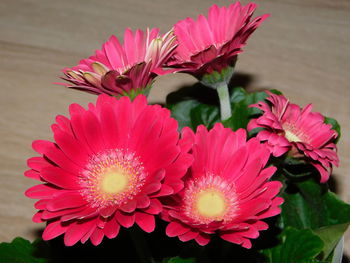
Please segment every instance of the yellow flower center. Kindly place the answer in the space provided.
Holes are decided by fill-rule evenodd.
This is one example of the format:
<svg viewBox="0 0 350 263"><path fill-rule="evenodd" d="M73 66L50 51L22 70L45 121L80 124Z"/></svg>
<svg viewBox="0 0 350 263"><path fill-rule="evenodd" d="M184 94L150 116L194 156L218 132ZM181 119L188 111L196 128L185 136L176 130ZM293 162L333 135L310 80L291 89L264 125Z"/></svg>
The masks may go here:
<svg viewBox="0 0 350 263"><path fill-rule="evenodd" d="M126 174L122 171L118 169L108 171L103 177L100 183L101 190L106 193L109 194L115 194L123 192L128 189L128 181L129 183L128 175Z"/></svg>
<svg viewBox="0 0 350 263"><path fill-rule="evenodd" d="M296 135L288 130L285 131L285 136L288 141L291 142L301 142L302 140Z"/></svg>
<svg viewBox="0 0 350 263"><path fill-rule="evenodd" d="M117 207L126 203L133 199L141 190L146 180L147 174L144 170L143 164L136 155L125 150L113 149L115 150L108 150L92 157L89 161L86 167L82 172L80 178L80 183L82 188L81 193L84 198L94 207L103 208L113 206Z"/></svg>
<svg viewBox="0 0 350 263"><path fill-rule="evenodd" d="M208 191L203 191L198 194L197 201L197 203L196 201L198 213L202 216L208 218L219 220L224 216L226 209L226 204L225 199L222 193L219 192L214 190L206 190Z"/></svg>
<svg viewBox="0 0 350 263"><path fill-rule="evenodd" d="M201 177L189 181L185 189L183 200L183 205L182 210L186 216L192 220L197 224L209 224L213 222L223 222L223 223L232 221L236 216L239 209L237 198L237 195L234 184L228 182L223 178L212 173L208 172Z"/></svg>

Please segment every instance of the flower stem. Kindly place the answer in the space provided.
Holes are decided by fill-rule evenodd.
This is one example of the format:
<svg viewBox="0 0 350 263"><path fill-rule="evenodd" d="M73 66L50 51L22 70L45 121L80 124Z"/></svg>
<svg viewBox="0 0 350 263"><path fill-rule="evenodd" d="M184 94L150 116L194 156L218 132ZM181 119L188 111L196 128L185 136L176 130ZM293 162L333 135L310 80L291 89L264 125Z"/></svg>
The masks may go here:
<svg viewBox="0 0 350 263"><path fill-rule="evenodd" d="M231 112L230 98L229 96L228 85L224 82L223 82L219 85L217 86L217 90L220 102L220 107L221 119L222 121L226 120L231 117L232 113Z"/></svg>
<svg viewBox="0 0 350 263"><path fill-rule="evenodd" d="M154 261L151 255L151 252L147 244L144 234L140 229L135 226L129 230L129 233L137 254L139 258L139 262L142 263L153 263Z"/></svg>

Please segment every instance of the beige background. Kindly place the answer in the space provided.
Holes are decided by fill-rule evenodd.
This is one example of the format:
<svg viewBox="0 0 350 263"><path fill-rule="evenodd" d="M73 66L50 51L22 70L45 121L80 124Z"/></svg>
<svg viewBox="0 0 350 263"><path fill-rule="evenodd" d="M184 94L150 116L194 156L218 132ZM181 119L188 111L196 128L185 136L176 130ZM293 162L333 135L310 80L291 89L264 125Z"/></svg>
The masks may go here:
<svg viewBox="0 0 350 263"><path fill-rule="evenodd" d="M189 0L132 0L128 1L112 0L63 0L58 1L30 0L0 0L0 149L0 241L10 241L16 236L22 236L33 239L37 230L44 226L30 222L34 212L33 201L24 197L23 192L35 182L22 176L26 166L26 159L35 154L31 149L31 141L35 139L51 139L50 125L57 114L66 114L68 105L73 102L85 103L95 100L95 96L53 85L60 73L60 69L66 66L73 66L82 58L89 56L112 34L122 37L124 28L160 27L165 33L175 22L188 16L194 17L201 13L206 13L209 6L216 2L220 5L227 5L231 1ZM251 88L276 88L282 90L292 101L304 105L312 101L316 110L338 119L343 129L343 134L339 148L341 167L334 169L334 177L337 183L338 192L345 201L350 202L350 183L348 179L350 170L350 83L350 0L331 1L327 0L266 0L258 1L259 7L257 14L268 13L273 14L253 36L237 64L237 71L252 76ZM194 83L194 78L184 75L171 75L159 79L151 95L154 101L164 100L167 93L184 83ZM350 254L350 238L348 234L346 240L347 253Z"/></svg>

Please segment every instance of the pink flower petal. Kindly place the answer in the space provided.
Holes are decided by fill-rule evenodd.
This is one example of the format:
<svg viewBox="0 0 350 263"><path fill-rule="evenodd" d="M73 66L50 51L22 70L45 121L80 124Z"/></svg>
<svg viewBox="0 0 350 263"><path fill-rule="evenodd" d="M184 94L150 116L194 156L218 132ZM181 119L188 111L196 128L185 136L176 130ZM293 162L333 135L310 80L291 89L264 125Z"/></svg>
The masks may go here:
<svg viewBox="0 0 350 263"><path fill-rule="evenodd" d="M43 223L44 221L42 219L42 215L43 211L40 211L35 214L34 215L32 218L32 221L36 223Z"/></svg>
<svg viewBox="0 0 350 263"><path fill-rule="evenodd" d="M120 210L122 210L124 212L129 213L134 212L137 206L137 201L135 200L131 200L125 204L121 206L120 205Z"/></svg>
<svg viewBox="0 0 350 263"><path fill-rule="evenodd" d="M126 228L130 228L134 224L135 220L135 214L128 214L117 211L115 216L119 224Z"/></svg>
<svg viewBox="0 0 350 263"><path fill-rule="evenodd" d="M188 231L188 232L178 236L179 240L183 241L181 242L186 242L196 238L199 235L198 232Z"/></svg>
<svg viewBox="0 0 350 263"><path fill-rule="evenodd" d="M42 237L45 241L50 240L66 232L68 225L62 225L60 221L56 221L49 223L46 227L43 233L43 235Z"/></svg>
<svg viewBox="0 0 350 263"><path fill-rule="evenodd" d="M166 229L166 235L170 237L180 236L181 235L185 234L191 230L180 223L174 221L169 224L168 225Z"/></svg>
<svg viewBox="0 0 350 263"><path fill-rule="evenodd" d="M208 244L210 240L210 239L209 235L203 234L199 234L195 239L196 241L199 245L204 246Z"/></svg>
<svg viewBox="0 0 350 263"><path fill-rule="evenodd" d="M78 183L78 178L74 175L67 172L66 172L58 167L50 166L47 167L42 169L41 172L41 177L45 179L46 181L55 185L59 187L67 189L76 190L80 188L79 184Z"/></svg>
<svg viewBox="0 0 350 263"><path fill-rule="evenodd" d="M46 184L39 184L28 189L25 193L26 196L30 198L37 199L49 199L55 194L59 192L59 190Z"/></svg>
<svg viewBox="0 0 350 263"><path fill-rule="evenodd" d="M149 214L138 212L136 212L135 215L135 220L138 226L146 232L149 233L153 232L155 228L155 220L154 216Z"/></svg>
<svg viewBox="0 0 350 263"><path fill-rule="evenodd" d="M148 207L144 209L141 209L146 213L152 214L154 215L159 214L162 210L162 206L161 202L157 199L152 199L151 198L150 203L149 207Z"/></svg>
<svg viewBox="0 0 350 263"><path fill-rule="evenodd" d="M96 224L94 220L89 221L80 223L79 222L75 222L68 226L68 227L64 236L64 242L66 246L71 246L75 245L78 241L80 241L85 234Z"/></svg>
<svg viewBox="0 0 350 263"><path fill-rule="evenodd" d="M117 223L115 219L111 219L111 220L107 222L104 228L104 233L107 237L111 239L116 237L118 234L120 229L120 225Z"/></svg>
<svg viewBox="0 0 350 263"><path fill-rule="evenodd" d="M78 192L69 192L63 194L58 197L60 198L52 199L47 205L47 209L50 211L55 211L70 208L80 207L86 205L87 203Z"/></svg>
<svg viewBox="0 0 350 263"><path fill-rule="evenodd" d="M103 230L102 230L98 228L96 228L94 232L91 234L90 239L92 244L96 246L97 246L102 242L104 235Z"/></svg>

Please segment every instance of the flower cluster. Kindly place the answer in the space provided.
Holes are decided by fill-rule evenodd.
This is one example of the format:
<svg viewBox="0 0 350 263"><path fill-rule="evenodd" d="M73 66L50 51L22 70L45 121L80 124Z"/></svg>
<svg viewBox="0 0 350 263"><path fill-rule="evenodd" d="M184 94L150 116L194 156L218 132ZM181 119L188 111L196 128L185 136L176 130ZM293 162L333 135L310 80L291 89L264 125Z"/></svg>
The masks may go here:
<svg viewBox="0 0 350 263"><path fill-rule="evenodd" d="M212 6L207 17L200 15L196 21L190 18L178 22L168 33L161 35L158 29L125 31L123 45L114 35L91 57L81 60L78 66L64 69L64 77L69 83L64 86L99 94L95 104L89 104L87 109L77 104L72 104L69 109L70 117L58 116L52 127L54 141L33 141L33 148L39 155L28 160L29 170L25 172L25 176L42 182L26 191L26 196L40 200L35 203L37 211L32 221L48 223L42 236L46 241L62 235L67 246L89 240L96 246L105 238L116 238L121 227L129 228L136 224L147 233L152 232L156 226L156 217L167 222L166 235L170 237L178 237L182 242L194 240L200 245L206 245L215 234L224 240L249 249L252 245L251 240L259 237L259 232L270 226L263 220L280 214L283 200L279 195L282 183L273 176L278 168L270 161L272 156L279 157L286 153L314 166L321 173L321 182L327 182L333 165L338 165L335 142L337 134L319 113L311 113L311 104L302 109L298 105L290 103L284 96L269 93L270 97L250 106L260 109L263 113L260 117L250 120L247 130L262 129L255 138L248 138L246 129L225 128L219 120L211 129L200 124L194 132L188 126L179 131L177 120L171 116L171 111L159 105L149 105L146 97L156 76L171 72L184 72L192 74L205 84L217 89L221 106L221 122L232 116L227 86L238 55L249 37L269 15L264 15L251 19L256 7L253 3L243 6L238 2L227 7Z"/></svg>
<svg viewBox="0 0 350 263"><path fill-rule="evenodd" d="M277 195L281 186L280 182L267 182L275 171L274 167L264 168L270 156L268 148L256 139L247 140L245 130L234 132L218 123L209 133L204 126L199 126L196 134L185 128L180 139L176 120L170 117L170 111L157 105L148 105L145 97L139 94L132 103L128 97L118 99L100 94L95 106L91 104L87 110L76 104L70 106L70 119L59 115L52 127L55 142L43 141L33 141L33 148L42 156L29 159L27 164L31 169L24 174L29 177L44 182L27 190L26 195L31 198L40 199L34 206L39 210L32 219L36 222L49 222L43 234L46 241L64 233L65 245L72 245L79 241L83 243L90 239L93 244L98 245L104 236L112 238L118 235L120 227L131 227L135 223L146 232L152 232L155 227L155 215L162 214L162 218L172 222L166 231L169 236L178 236L183 241L195 239L201 246L209 242L209 235L218 232L223 239L249 247L251 242L247 238L257 238L259 230L264 230L268 226L260 220L280 213L278 206L282 201ZM171 197L171 202L164 197Z"/></svg>

